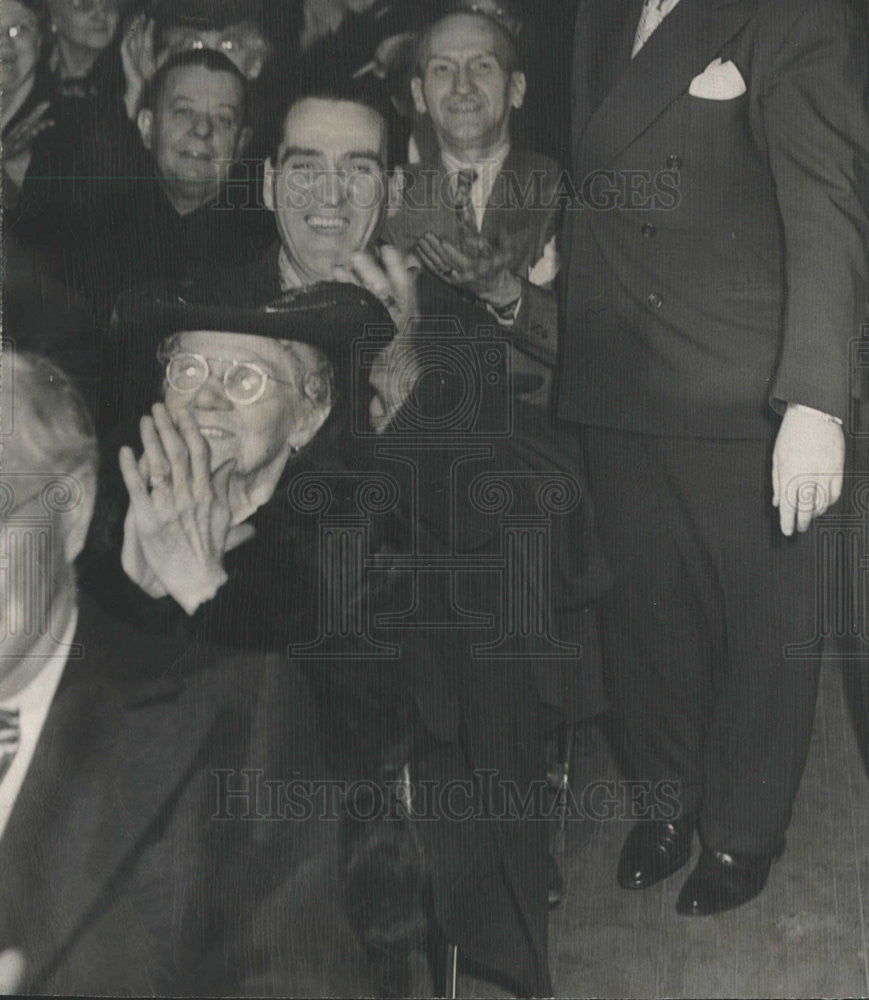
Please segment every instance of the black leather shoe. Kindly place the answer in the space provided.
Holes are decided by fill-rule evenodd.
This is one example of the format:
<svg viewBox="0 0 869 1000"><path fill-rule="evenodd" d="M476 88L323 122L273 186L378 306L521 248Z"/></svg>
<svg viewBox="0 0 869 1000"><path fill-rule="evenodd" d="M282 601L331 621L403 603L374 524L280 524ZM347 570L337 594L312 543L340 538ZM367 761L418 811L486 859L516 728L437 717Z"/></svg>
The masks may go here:
<svg viewBox="0 0 869 1000"><path fill-rule="evenodd" d="M772 862L783 852L781 848L772 853L761 855L745 855L704 849L694 870L686 881L679 895L676 906L679 915L694 916L712 915L738 907L758 896L765 886Z"/></svg>
<svg viewBox="0 0 869 1000"><path fill-rule="evenodd" d="M686 816L671 822L656 821L640 822L631 830L622 849L617 875L619 885L626 889L645 889L667 878L685 865L690 857L692 840L696 822L695 816Z"/></svg>

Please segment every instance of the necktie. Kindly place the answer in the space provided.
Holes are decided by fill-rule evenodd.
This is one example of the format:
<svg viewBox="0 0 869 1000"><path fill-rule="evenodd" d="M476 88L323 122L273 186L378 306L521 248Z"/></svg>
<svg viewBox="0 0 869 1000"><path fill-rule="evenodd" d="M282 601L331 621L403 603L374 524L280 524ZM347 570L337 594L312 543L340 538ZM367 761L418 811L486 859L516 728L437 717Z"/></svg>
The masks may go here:
<svg viewBox="0 0 869 1000"><path fill-rule="evenodd" d="M12 710L0 709L0 782L2 780L11 765L19 746L20 738L19 711L16 709Z"/></svg>
<svg viewBox="0 0 869 1000"><path fill-rule="evenodd" d="M635 38L632 54L632 58L636 56L667 15L675 7L679 0L645 0Z"/></svg>
<svg viewBox="0 0 869 1000"><path fill-rule="evenodd" d="M476 219L472 202L471 190L479 175L476 169L468 168L457 171L454 176L454 205L460 225L468 228L472 231L476 231Z"/></svg>

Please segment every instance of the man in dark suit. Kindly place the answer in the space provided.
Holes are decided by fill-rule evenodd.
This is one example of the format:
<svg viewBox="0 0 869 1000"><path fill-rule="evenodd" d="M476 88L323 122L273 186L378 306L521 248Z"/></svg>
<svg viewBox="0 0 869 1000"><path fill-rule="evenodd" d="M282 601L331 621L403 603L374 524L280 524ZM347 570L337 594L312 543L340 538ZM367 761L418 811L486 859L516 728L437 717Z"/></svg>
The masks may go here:
<svg viewBox="0 0 869 1000"><path fill-rule="evenodd" d="M696 828L704 849L677 902L681 914L708 914L739 905L762 891L772 860L780 853L809 744L819 663L787 657L787 645L800 642L815 621L814 536L798 537L839 498L844 458L843 423L849 406L848 342L858 334L867 276L867 219L859 194L867 175L866 49L854 9L842 0L653 0L585 0L578 11L573 78L573 181L581 202L566 226L560 416L584 427L591 483L607 550L620 578L604 613L609 679L624 726L626 764L635 778L681 785L681 815L639 824L626 840L618 873L623 888L646 888L686 864Z"/></svg>
<svg viewBox="0 0 869 1000"><path fill-rule="evenodd" d="M310 995L369 990L355 962L353 934L345 933L334 875L338 846L336 824L251 822L270 810L265 802L219 793L218 773L232 773L226 793L243 786L243 767L265 770L269 778L320 781L316 713L303 681L285 663L241 654L223 662L212 651L135 634L77 595L73 562L84 542L95 496L96 446L85 405L60 370L47 361L5 349L3 359L3 473L0 482L0 777L0 991L76 995L221 995L247 992Z"/></svg>

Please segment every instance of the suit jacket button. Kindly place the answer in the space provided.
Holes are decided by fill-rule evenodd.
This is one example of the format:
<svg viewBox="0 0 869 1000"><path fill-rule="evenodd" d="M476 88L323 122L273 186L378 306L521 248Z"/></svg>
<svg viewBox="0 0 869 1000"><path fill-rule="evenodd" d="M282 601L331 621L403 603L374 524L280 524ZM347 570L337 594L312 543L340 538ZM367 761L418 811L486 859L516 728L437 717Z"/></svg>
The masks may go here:
<svg viewBox="0 0 869 1000"><path fill-rule="evenodd" d="M643 237L650 239L654 237L657 233L657 227L650 223L643 223L641 230Z"/></svg>
<svg viewBox="0 0 869 1000"><path fill-rule="evenodd" d="M667 163L667 168L674 171L678 171L682 169L683 163L682 157L675 154L668 156Z"/></svg>
<svg viewBox="0 0 869 1000"><path fill-rule="evenodd" d="M647 303L650 308L657 311L663 307L664 301L663 297L660 293L654 292L647 297Z"/></svg>

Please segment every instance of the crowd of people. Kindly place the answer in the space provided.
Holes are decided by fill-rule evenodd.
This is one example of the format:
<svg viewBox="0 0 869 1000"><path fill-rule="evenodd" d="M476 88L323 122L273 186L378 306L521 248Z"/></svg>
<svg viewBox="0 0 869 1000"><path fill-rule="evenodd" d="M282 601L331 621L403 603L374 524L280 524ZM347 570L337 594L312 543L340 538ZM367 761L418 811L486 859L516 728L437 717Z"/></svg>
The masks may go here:
<svg viewBox="0 0 869 1000"><path fill-rule="evenodd" d="M840 499L853 388L848 360L867 302L869 141L865 28L857 0L770 0L752 5L680 0L534 4L508 0L4 0L0 12L3 160L3 335L0 440L0 992L149 995L403 996L421 989L416 955L429 959L428 988L451 992L458 958L520 995L550 995L547 917L564 893L552 832L583 799L567 782L569 733L604 714L625 775L647 789L615 874L623 889L649 889L687 865L698 834L701 854L676 904L684 916L711 916L759 896L783 844L809 741L821 654L793 661L786 649L817 610L812 527Z"/></svg>

